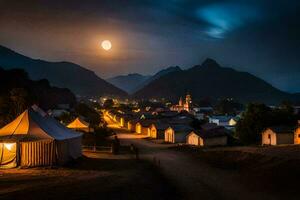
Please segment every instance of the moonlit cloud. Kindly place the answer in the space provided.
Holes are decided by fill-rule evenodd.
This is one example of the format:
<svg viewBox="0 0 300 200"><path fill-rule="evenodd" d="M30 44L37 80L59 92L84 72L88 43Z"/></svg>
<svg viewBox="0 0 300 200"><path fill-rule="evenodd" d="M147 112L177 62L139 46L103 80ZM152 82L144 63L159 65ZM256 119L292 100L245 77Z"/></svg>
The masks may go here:
<svg viewBox="0 0 300 200"><path fill-rule="evenodd" d="M212 4L198 9L197 14L198 17L203 20L210 24L206 31L209 36L216 38L224 38L226 33L227 33L245 25L249 22L251 22L259 19L260 14L257 8L251 6L229 3L219 3L217 4Z"/></svg>

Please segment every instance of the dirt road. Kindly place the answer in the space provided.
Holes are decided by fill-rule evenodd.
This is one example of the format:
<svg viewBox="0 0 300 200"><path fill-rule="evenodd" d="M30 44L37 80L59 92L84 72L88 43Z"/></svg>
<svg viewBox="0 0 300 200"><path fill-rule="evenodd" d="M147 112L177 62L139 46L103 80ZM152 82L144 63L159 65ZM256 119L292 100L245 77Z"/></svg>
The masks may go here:
<svg viewBox="0 0 300 200"><path fill-rule="evenodd" d="M195 158L184 153L168 149L169 145L156 143L146 140L143 136L131 133L119 127L114 129L123 145L128 145L133 144L139 148L140 156L142 159L146 159L160 161L160 167L164 175L176 185L187 198L185 199L201 199L199 198L211 199L279 199L278 197L259 191L254 191L241 184L240 179L240 174L236 171L225 170L213 167L203 162L193 159ZM117 127L117 125L110 119L106 117L106 120L110 127Z"/></svg>

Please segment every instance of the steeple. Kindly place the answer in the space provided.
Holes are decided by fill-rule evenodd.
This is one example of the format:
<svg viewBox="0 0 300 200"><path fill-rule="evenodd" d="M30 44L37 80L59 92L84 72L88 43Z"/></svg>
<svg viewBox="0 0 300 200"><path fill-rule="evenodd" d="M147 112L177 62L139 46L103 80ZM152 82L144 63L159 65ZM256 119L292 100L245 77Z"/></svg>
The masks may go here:
<svg viewBox="0 0 300 200"><path fill-rule="evenodd" d="M179 106L183 106L183 102L182 97L180 97L179 102Z"/></svg>

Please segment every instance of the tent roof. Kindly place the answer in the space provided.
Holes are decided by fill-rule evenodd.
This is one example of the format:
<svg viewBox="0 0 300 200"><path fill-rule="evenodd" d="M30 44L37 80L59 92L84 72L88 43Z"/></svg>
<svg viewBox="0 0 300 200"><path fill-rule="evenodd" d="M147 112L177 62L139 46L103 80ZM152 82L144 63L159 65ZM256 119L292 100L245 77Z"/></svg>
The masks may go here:
<svg viewBox="0 0 300 200"><path fill-rule="evenodd" d="M69 128L75 128L73 129L80 128L87 128L89 127L89 123L78 117L75 119L75 120L68 125L66 126Z"/></svg>
<svg viewBox="0 0 300 200"><path fill-rule="evenodd" d="M4 136L15 137L15 135L25 135L28 137L35 137L41 139L46 139L63 140L82 136L80 134L72 131L68 129L62 125L54 119L46 115L42 116L40 112L36 112L32 107L26 110L14 120L10 123L0 129L0 136Z"/></svg>

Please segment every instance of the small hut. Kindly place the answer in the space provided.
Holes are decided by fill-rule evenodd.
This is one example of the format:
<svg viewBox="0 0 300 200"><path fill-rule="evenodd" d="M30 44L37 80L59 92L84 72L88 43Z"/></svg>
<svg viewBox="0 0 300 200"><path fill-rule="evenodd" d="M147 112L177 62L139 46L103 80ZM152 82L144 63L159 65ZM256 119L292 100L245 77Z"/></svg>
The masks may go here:
<svg viewBox="0 0 300 200"><path fill-rule="evenodd" d="M176 143L185 143L186 141L186 136L193 130L192 127L191 127L187 125L181 125L178 124L174 125L168 126L170 127L165 130L165 142Z"/></svg>
<svg viewBox="0 0 300 200"><path fill-rule="evenodd" d="M164 139L164 135L165 131L169 126L168 124L160 122L155 122L157 123L153 123L150 127L150 136L151 138L160 139Z"/></svg>
<svg viewBox="0 0 300 200"><path fill-rule="evenodd" d="M132 132L136 132L136 124L141 120L137 119L132 119L128 121L127 124L127 129L131 131Z"/></svg>
<svg viewBox="0 0 300 200"><path fill-rule="evenodd" d="M77 131L81 131L88 132L94 131L90 128L90 124L82 119L78 117L76 119L66 126L69 127L67 128L73 129Z"/></svg>
<svg viewBox="0 0 300 200"><path fill-rule="evenodd" d="M19 166L27 167L44 166L49 166L57 164L64 164L69 161L77 158L81 156L81 144L82 134L71 131L52 118L46 115L42 116L38 109L36 112L33 108L29 108L20 115L13 121L0 129L0 168L9 168Z"/></svg>
<svg viewBox="0 0 300 200"><path fill-rule="evenodd" d="M193 131L189 134L187 135L186 139L186 143L190 145L201 146L223 146L227 145L228 137L226 130L223 128L218 128L214 129L206 130Z"/></svg>
<svg viewBox="0 0 300 200"><path fill-rule="evenodd" d="M262 132L262 145L272 145L289 144L294 144L294 129L293 127L283 126L277 126L275 127L271 127Z"/></svg>
<svg viewBox="0 0 300 200"><path fill-rule="evenodd" d="M146 135L150 137L150 128L153 122L153 120L140 120L136 125L136 133Z"/></svg>
<svg viewBox="0 0 300 200"><path fill-rule="evenodd" d="M296 130L294 132L294 144L300 144L300 127L296 128Z"/></svg>

